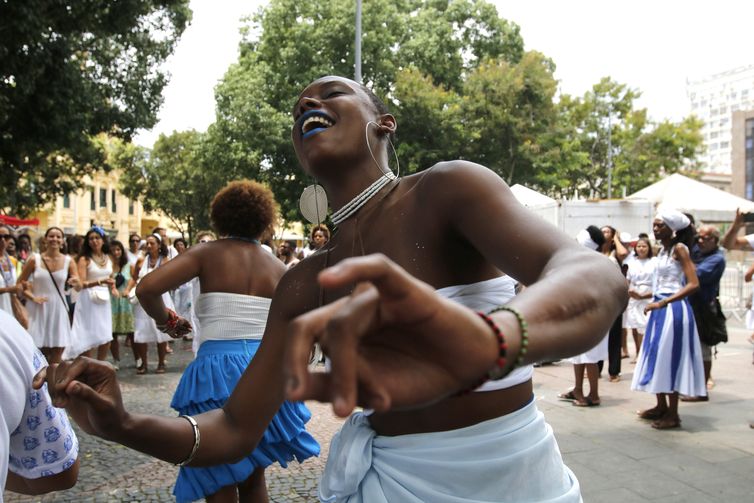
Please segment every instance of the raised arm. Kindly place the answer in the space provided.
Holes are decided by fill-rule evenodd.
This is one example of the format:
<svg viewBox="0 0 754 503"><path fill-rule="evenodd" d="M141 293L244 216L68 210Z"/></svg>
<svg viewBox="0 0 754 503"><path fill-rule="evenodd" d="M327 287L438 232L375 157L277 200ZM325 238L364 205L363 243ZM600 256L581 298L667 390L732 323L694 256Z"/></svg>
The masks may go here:
<svg viewBox="0 0 754 503"><path fill-rule="evenodd" d="M723 237L721 243L723 247L729 250L738 250L751 251L754 249L746 238L738 236L740 230L744 225L743 213L738 208L733 222Z"/></svg>
<svg viewBox="0 0 754 503"><path fill-rule="evenodd" d="M431 188L441 199L438 206L447 212L446 216L460 233L493 264L528 287L511 301L510 306L519 310L528 324L530 336L525 363L559 359L588 350L599 341L628 301L626 283L619 270L606 258L579 245L572 239L518 203L507 185L493 172L472 163L456 161L445 165L433 175ZM510 312L502 312L494 316L507 333L517 335L510 337L514 355L517 351L517 340L520 335L517 319Z"/></svg>
<svg viewBox="0 0 754 503"><path fill-rule="evenodd" d="M201 261L199 257L200 250L192 248L170 260L141 279L136 288L136 294L143 309L159 325L164 324L168 318L165 306L161 295L166 292L177 288L200 274L201 270ZM164 256L163 260L167 260Z"/></svg>

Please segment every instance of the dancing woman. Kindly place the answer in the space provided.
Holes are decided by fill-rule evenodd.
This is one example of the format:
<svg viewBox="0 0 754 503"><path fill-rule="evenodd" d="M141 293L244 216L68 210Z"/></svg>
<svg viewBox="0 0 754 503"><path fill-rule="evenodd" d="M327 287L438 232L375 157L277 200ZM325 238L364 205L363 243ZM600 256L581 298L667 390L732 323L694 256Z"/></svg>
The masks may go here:
<svg viewBox="0 0 754 503"><path fill-rule="evenodd" d="M79 295L76 305L71 332L71 343L62 356L68 358L83 354L87 357L96 348L97 360L106 360L112 334L111 294L117 292L111 275L113 270L106 235L101 227L93 227L86 234L77 263L79 282L75 285L77 290L85 290Z"/></svg>
<svg viewBox="0 0 754 503"><path fill-rule="evenodd" d="M199 346L197 358L186 368L170 405L182 415L197 414L222 407L261 344L272 295L286 268L281 261L260 247L258 237L275 222L276 206L271 190L255 182L237 181L229 184L214 197L210 207L210 220L221 239L186 251L142 281L137 290L141 304L148 313L162 317L166 311L160 295L197 277L201 290L194 309L203 329L197 338ZM284 468L294 457L300 462L319 453L319 445L304 429L311 415L303 404L284 402L255 450L236 463L202 468L181 467L173 493L180 503L206 498L208 502L225 501L267 501L264 469L277 460Z"/></svg>
<svg viewBox="0 0 754 503"><path fill-rule="evenodd" d="M84 429L169 461L201 466L241 458L254 448L286 395L293 399L314 398L333 402L335 413L347 416L357 403L376 410L373 414L355 413L333 441L319 494L324 501L545 501L580 502L579 482L564 465L554 437L533 399L531 362L571 357L596 345L625 306L627 295L623 275L605 258L586 249L522 207L496 173L466 161L443 162L416 174L397 179L388 173L388 138L396 131L396 120L366 87L342 77L325 77L307 86L294 105L293 143L303 169L322 186L309 194L326 191L339 226L325 250L306 259L284 275L276 289L261 347L223 408L191 418L166 418L130 414L123 410L114 371L85 358L61 366L55 372L57 399L73 413ZM307 364L314 341L318 341L331 359L331 372L308 373ZM514 278L528 287L514 299ZM321 217L322 200L306 212ZM159 324L168 321L167 312L155 312ZM481 376L493 378L479 387Z"/></svg>
<svg viewBox="0 0 754 503"><path fill-rule="evenodd" d="M700 343L692 310L687 297L699 288L699 282L687 246L683 243L689 241L693 235L693 228L688 217L678 211L666 208L659 212L653 223L654 237L663 245L656 258L653 282L653 301L644 308L650 314L632 382L632 389L656 394L656 407L639 412L641 419L653 420L652 426L657 429L680 428L681 421L678 412L679 393L690 396L706 396L706 390Z"/></svg>
<svg viewBox="0 0 754 503"><path fill-rule="evenodd" d="M158 329L154 320L145 311L140 303L134 306L134 339L133 348L137 357L141 362L136 371L137 375L147 374L148 343L157 343L158 365L154 373L164 374L166 370L167 343L171 338ZM146 253L138 260L134 268L135 274L132 278L128 288L129 290L149 274L168 263L168 248L160 234L155 233L146 237ZM167 309L173 310L174 306L170 295L167 291L161 296Z"/></svg>
<svg viewBox="0 0 754 503"><path fill-rule="evenodd" d="M71 286L78 285L78 275L75 262L67 255L61 252L65 237L63 231L57 227L49 227L45 233L46 248L43 253L34 253L29 257L19 278L19 284L25 284L31 278L30 289L26 289L23 293L31 302L27 303L30 319L29 331L35 343L51 364L58 363L62 360L63 351L71 343L71 326L67 301L65 297L66 283Z"/></svg>

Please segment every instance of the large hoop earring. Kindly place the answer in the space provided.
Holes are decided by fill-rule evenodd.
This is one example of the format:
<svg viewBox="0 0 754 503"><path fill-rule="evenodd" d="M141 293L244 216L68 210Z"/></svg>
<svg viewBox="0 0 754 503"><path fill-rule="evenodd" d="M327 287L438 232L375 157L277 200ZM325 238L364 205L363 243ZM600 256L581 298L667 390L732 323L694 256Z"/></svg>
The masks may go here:
<svg viewBox="0 0 754 503"><path fill-rule="evenodd" d="M303 191L300 197L299 206L301 213L306 220L313 224L317 225L323 222L327 214L328 202L326 193L323 187L316 182L306 187Z"/></svg>
<svg viewBox="0 0 754 503"><path fill-rule="evenodd" d="M393 175L388 163L387 171L383 170L376 159L374 155L369 142L368 130L370 123L379 129L380 127L376 122L372 121L368 121L365 127L365 139L368 150L375 164L384 176L388 176L387 173L390 173L390 176L396 178L400 177L400 168L399 159L397 155L397 152L388 134L387 139L390 146L393 152L396 163L396 174Z"/></svg>

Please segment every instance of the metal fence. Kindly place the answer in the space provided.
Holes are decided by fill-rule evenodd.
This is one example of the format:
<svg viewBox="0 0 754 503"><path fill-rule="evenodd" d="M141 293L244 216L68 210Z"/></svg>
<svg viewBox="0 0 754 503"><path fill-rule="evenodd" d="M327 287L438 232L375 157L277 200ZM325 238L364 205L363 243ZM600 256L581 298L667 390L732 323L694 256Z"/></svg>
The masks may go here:
<svg viewBox="0 0 754 503"><path fill-rule="evenodd" d="M747 308L747 304L752 300L752 289L754 283L746 283L744 280L744 275L750 264L743 262L728 262L720 283L720 301L724 311L728 317L732 316L741 322L744 318Z"/></svg>

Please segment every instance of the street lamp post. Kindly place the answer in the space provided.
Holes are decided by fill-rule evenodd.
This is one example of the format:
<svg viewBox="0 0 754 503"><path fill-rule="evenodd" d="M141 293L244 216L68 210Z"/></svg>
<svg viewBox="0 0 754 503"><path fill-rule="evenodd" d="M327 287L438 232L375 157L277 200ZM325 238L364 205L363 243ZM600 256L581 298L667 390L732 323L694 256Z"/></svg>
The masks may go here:
<svg viewBox="0 0 754 503"><path fill-rule="evenodd" d="M356 0L355 38L355 46L354 53L355 63L354 80L360 84L362 80L361 63L361 34L362 30L361 26L362 8L362 0Z"/></svg>

